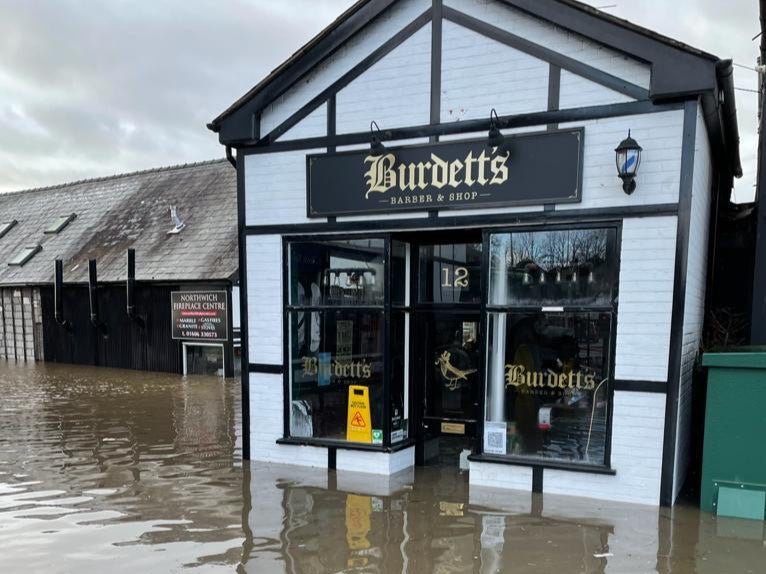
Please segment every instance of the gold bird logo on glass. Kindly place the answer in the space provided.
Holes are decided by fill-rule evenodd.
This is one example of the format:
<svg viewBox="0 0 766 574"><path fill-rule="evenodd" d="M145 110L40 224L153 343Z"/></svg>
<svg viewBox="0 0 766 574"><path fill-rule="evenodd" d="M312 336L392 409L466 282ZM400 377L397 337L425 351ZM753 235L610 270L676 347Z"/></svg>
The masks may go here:
<svg viewBox="0 0 766 574"><path fill-rule="evenodd" d="M472 369L464 370L456 368L451 362L451 353L448 351L443 351L434 364L440 367L441 374L447 382L447 388L450 390L456 390L461 381L468 381L467 377L472 374L476 373L478 369Z"/></svg>

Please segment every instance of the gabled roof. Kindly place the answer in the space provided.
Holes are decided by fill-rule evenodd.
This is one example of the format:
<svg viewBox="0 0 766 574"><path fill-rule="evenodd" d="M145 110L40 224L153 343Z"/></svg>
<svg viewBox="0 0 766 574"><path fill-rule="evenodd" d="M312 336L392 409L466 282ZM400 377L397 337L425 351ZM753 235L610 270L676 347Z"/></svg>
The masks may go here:
<svg viewBox="0 0 766 574"><path fill-rule="evenodd" d="M0 239L0 285L23 285L53 283L54 259L64 260L64 282L87 282L89 258L97 259L99 282L113 282L126 280L126 249L136 249L136 272L138 280L171 281L202 280L229 280L238 267L236 171L225 159L206 162L162 168L16 192L0 194L0 213L3 219L14 219L19 222ZM9 266L8 262L26 247L39 244L43 248L21 266ZM43 233L57 218L76 213L75 218L57 234ZM185 226L180 233L172 235L166 233L173 228L169 211L174 205Z"/></svg>
<svg viewBox="0 0 766 574"><path fill-rule="evenodd" d="M738 145L739 140L730 61L723 61L715 56L574 0L497 0L507 5L549 22L651 65L652 71L650 98L655 101L702 96L712 141L719 140L719 151L725 149L732 175L741 175ZM249 145L258 139L256 118L260 112L339 48L347 41L394 3L401 0L359 0L326 28L211 122L208 127L219 134L220 143L227 145Z"/></svg>

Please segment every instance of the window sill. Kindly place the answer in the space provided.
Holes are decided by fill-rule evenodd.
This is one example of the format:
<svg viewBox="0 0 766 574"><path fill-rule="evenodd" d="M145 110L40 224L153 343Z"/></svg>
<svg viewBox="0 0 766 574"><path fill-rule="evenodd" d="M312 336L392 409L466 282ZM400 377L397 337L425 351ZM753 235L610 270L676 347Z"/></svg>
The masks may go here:
<svg viewBox="0 0 766 574"><path fill-rule="evenodd" d="M468 456L468 460L471 461L518 466L538 467L547 469L606 475L616 475L616 470L606 466L591 465L573 462L568 462L518 457L506 457L497 455L485 454L472 454Z"/></svg>
<svg viewBox="0 0 766 574"><path fill-rule="evenodd" d="M277 439L276 444L288 445L309 446L350 450L391 453L400 451L415 445L415 440L409 439L386 448L382 445L376 445L361 443L356 443L339 440L327 439L320 439L305 437L286 437Z"/></svg>

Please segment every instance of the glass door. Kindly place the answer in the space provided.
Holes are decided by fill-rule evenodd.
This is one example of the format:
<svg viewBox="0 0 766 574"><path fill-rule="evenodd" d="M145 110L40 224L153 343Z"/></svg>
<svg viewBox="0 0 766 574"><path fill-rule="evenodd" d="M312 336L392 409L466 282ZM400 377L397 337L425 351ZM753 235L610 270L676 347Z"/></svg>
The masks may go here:
<svg viewBox="0 0 766 574"><path fill-rule="evenodd" d="M482 379L481 310L481 295L482 244L478 236L454 232L447 236L432 236L430 241L416 241L413 246L416 257L414 284L414 328L411 381L417 399L416 408L419 421L417 459L420 464L437 461L441 464L458 467L458 460L473 448L479 411L480 383Z"/></svg>
<svg viewBox="0 0 766 574"><path fill-rule="evenodd" d="M454 424L444 424L440 430L457 434L468 434L465 425L473 425L477 418L476 408L478 399L480 354L479 345L479 314L458 315L450 313L426 312L419 315L423 323L423 341L425 366L424 373L424 420L429 421Z"/></svg>

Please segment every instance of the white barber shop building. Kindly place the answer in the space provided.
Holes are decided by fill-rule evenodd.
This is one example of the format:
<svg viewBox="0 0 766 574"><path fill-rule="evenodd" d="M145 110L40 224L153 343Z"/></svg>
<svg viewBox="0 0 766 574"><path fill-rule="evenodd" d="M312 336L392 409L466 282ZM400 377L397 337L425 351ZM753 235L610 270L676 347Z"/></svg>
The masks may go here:
<svg viewBox="0 0 766 574"><path fill-rule="evenodd" d="M418 465L442 464L469 469L469 484L672 506L685 479L689 462L692 376L703 325L706 286L717 202L728 199L733 177L741 176L731 63L571 0L360 0L210 124L237 168L242 299L244 456L249 459L390 475Z"/></svg>

